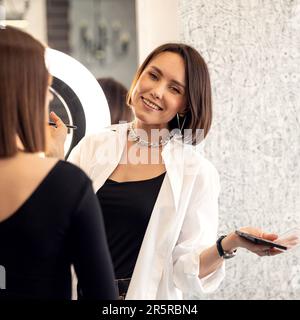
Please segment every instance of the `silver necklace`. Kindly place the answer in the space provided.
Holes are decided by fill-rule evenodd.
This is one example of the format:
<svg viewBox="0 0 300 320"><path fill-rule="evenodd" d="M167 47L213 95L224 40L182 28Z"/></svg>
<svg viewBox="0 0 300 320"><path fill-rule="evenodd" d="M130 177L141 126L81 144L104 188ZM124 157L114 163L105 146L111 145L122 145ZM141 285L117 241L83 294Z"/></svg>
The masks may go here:
<svg viewBox="0 0 300 320"><path fill-rule="evenodd" d="M134 124L132 121L129 126L129 137L138 144L142 146L151 147L157 148L158 147L166 145L169 142L173 135L169 133L169 134L167 137L163 138L161 138L159 142L150 142L141 138L136 132L134 128Z"/></svg>

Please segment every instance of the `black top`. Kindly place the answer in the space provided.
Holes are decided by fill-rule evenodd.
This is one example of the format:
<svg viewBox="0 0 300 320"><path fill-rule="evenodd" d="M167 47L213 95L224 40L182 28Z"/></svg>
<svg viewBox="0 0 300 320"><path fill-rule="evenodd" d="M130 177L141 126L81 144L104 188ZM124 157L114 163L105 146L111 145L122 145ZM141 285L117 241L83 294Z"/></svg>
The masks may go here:
<svg viewBox="0 0 300 320"><path fill-rule="evenodd" d="M159 176L151 179L140 181L118 182L108 179L102 187L98 190L97 195L102 207L108 243L113 262L115 273L117 279L131 278L138 255L147 227L149 220L161 186L165 175L165 172Z"/></svg>
<svg viewBox="0 0 300 320"><path fill-rule="evenodd" d="M75 270L82 289L83 298L92 299L116 299L113 270L107 244L101 211L97 198L94 194L90 179L78 168L64 161L59 161L52 169L37 188L26 201L12 216L0 223L0 265L5 266L6 276L6 290L0 290L0 297L51 299L71 299L71 281L70 264L74 263Z"/></svg>

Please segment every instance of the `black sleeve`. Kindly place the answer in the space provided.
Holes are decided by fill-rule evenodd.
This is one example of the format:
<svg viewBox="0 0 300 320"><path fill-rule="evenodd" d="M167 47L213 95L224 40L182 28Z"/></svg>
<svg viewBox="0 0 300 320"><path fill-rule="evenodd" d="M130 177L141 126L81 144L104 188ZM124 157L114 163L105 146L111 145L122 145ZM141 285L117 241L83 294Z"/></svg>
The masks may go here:
<svg viewBox="0 0 300 320"><path fill-rule="evenodd" d="M96 299L104 300L117 299L117 293L114 284L114 274L113 267L107 243L102 214L100 206L97 198L93 191L90 181L88 179L80 204L72 218L71 225L71 233L70 242L72 259L80 288L83 299Z"/></svg>

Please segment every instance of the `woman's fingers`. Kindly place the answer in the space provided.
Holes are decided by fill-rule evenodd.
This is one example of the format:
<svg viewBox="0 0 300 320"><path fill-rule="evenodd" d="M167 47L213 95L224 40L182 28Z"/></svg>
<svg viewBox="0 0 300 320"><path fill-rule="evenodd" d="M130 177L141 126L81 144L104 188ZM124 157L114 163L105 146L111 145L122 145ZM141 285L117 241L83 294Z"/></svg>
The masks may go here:
<svg viewBox="0 0 300 320"><path fill-rule="evenodd" d="M60 117L58 117L56 113L52 111L51 113L50 111L50 119L58 126L64 125L65 126L63 122Z"/></svg>
<svg viewBox="0 0 300 320"><path fill-rule="evenodd" d="M261 252L263 256L263 252L270 249L270 246L268 246L260 244L255 244L247 240L243 239L242 238L243 243L243 247L250 251L254 252L255 253L259 253Z"/></svg>
<svg viewBox="0 0 300 320"><path fill-rule="evenodd" d="M254 253L260 256L272 256L277 255L283 253L283 251L273 248L269 247L265 248L267 249L260 248L256 251L251 251Z"/></svg>
<svg viewBox="0 0 300 320"><path fill-rule="evenodd" d="M283 253L284 251L279 250L275 248L272 248L270 249L271 255L277 255Z"/></svg>
<svg viewBox="0 0 300 320"><path fill-rule="evenodd" d="M52 138L56 139L58 136L61 139L65 140L68 130L66 126L59 116L54 112L52 111L50 114L50 119L57 125L55 126L51 126L51 132Z"/></svg>
<svg viewBox="0 0 300 320"><path fill-rule="evenodd" d="M297 236L292 235L284 238L277 239L279 240L274 242L277 242L275 243L281 244L285 246L289 249L299 244L299 237Z"/></svg>
<svg viewBox="0 0 300 320"><path fill-rule="evenodd" d="M61 119L55 112L51 112L50 115L50 120L54 122L56 126L49 126L49 133L50 131L48 146L47 155L57 157L63 159L64 157L64 145L67 135L68 130L64 123Z"/></svg>
<svg viewBox="0 0 300 320"><path fill-rule="evenodd" d="M60 119L56 114L55 112L51 111L50 114L50 119L54 122L56 123L59 119L60 121Z"/></svg>
<svg viewBox="0 0 300 320"><path fill-rule="evenodd" d="M277 239L278 237L278 235L273 233L265 233L263 232L261 236L261 238L271 241L273 241Z"/></svg>

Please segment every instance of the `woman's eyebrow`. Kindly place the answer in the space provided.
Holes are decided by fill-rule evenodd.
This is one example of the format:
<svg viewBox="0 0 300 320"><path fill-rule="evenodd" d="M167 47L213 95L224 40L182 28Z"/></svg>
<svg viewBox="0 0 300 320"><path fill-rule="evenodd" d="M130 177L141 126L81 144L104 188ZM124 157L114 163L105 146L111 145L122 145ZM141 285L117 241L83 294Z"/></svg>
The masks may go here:
<svg viewBox="0 0 300 320"><path fill-rule="evenodd" d="M157 67L155 66L151 66L152 70L153 69L162 76L163 76L163 72ZM185 90L185 85L178 81L174 79L173 79L170 81L184 88Z"/></svg>

